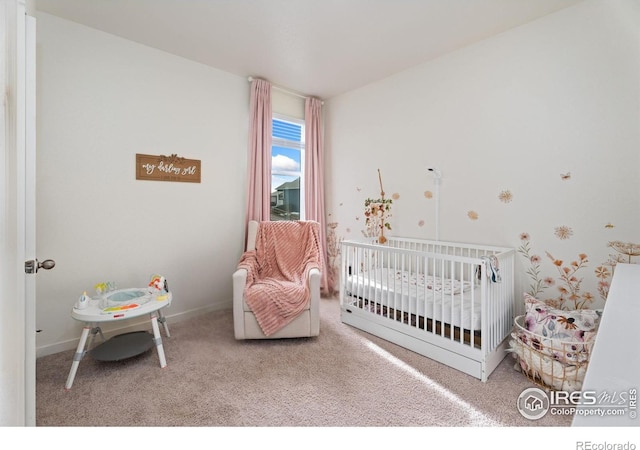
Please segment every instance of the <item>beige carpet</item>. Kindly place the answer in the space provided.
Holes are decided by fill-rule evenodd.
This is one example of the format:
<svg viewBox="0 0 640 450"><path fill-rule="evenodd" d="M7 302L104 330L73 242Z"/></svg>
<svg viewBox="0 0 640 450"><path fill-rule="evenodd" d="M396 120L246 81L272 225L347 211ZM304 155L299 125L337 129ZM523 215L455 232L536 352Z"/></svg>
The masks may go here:
<svg viewBox="0 0 640 450"><path fill-rule="evenodd" d="M226 427L430 427L569 426L572 418L548 415L537 421L526 420L516 409L516 399L525 388L533 386L523 375L513 369L513 361L509 355L485 383L441 364L341 323L339 303L337 299L323 299L321 306L321 335L316 338L269 341L236 341L233 336L232 314L231 310L208 313L189 321L173 322L168 318L171 338L163 337L168 366L161 370L155 349L121 362L98 362L88 356L81 362L72 390L66 391L64 387L74 353L70 351L44 357L37 360L37 427L87 426Z"/></svg>

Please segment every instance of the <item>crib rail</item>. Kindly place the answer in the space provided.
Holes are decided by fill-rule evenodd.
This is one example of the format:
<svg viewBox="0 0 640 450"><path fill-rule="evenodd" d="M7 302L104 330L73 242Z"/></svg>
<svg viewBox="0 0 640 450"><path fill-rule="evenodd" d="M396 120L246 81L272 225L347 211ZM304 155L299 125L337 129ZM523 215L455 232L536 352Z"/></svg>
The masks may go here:
<svg viewBox="0 0 640 450"><path fill-rule="evenodd" d="M390 327L399 332L475 360L483 360L500 346L510 333L515 315L513 293L515 250L507 248L391 237L385 245L343 240L341 247L340 301L343 310L357 313L384 327ZM501 280L497 280L491 269L491 257L496 260Z"/></svg>

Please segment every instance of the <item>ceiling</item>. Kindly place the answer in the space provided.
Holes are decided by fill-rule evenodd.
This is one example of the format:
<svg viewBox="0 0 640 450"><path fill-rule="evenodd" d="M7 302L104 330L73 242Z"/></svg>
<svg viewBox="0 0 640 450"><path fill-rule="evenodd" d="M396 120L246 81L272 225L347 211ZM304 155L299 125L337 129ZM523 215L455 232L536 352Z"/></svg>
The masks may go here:
<svg viewBox="0 0 640 450"><path fill-rule="evenodd" d="M275 85L306 95L313 95L326 99L365 85L437 57L441 55L578 3L584 0L32 0L37 10L45 12L241 76L263 77Z"/></svg>

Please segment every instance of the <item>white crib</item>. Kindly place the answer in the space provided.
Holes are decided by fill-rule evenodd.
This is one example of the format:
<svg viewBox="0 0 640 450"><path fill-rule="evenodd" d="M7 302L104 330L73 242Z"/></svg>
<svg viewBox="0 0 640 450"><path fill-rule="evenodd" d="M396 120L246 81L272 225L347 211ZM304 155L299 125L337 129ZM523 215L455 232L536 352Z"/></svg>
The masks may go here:
<svg viewBox="0 0 640 450"><path fill-rule="evenodd" d="M515 249L479 245L390 237L385 244L342 241L341 248L340 301L342 322L387 340L485 381L505 356L515 314L514 275Z"/></svg>

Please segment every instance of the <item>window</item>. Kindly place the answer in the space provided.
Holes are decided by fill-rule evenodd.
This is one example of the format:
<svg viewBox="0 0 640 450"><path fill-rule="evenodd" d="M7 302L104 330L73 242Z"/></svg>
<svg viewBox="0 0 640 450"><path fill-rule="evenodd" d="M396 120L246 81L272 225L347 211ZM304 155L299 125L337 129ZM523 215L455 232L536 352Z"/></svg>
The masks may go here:
<svg viewBox="0 0 640 450"><path fill-rule="evenodd" d="M304 165L304 121L282 116L274 116L272 124L272 148L271 211L271 220L304 220L304 175L303 171Z"/></svg>

